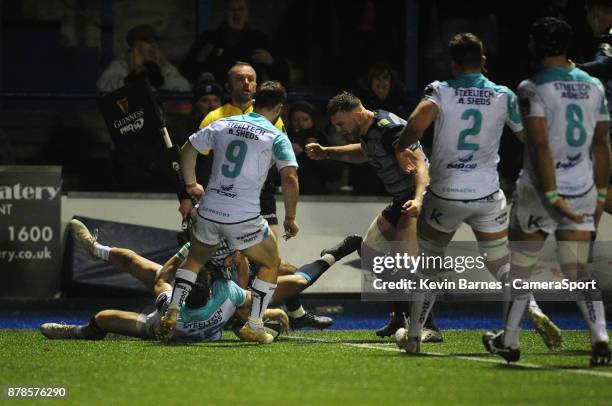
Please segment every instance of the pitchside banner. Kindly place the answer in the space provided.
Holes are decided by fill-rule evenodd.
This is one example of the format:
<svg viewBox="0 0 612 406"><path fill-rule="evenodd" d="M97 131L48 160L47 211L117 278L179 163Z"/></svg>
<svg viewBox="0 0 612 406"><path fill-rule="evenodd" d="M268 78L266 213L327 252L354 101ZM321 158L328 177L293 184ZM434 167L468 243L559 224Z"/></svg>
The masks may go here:
<svg viewBox="0 0 612 406"><path fill-rule="evenodd" d="M0 273L3 282L0 297L37 298L50 298L60 291L61 271L60 267L61 257L60 227L61 207L61 166L0 166Z"/></svg>
<svg viewBox="0 0 612 406"><path fill-rule="evenodd" d="M508 267L503 267L505 250L482 251L476 242L450 242L444 251L435 254L422 252L415 256L407 254L411 247L401 242L381 242L365 243L362 249L362 263L361 296L363 301L404 301L421 300L426 292L435 292L438 300L465 301L501 301L510 295L516 296L533 293L537 301L574 301L587 296L596 299L612 294L612 242L597 242L593 243L564 241L558 242L550 238L544 245L531 242L511 242L509 246L516 263L523 264L526 270L532 264L530 272L517 275L504 272Z"/></svg>

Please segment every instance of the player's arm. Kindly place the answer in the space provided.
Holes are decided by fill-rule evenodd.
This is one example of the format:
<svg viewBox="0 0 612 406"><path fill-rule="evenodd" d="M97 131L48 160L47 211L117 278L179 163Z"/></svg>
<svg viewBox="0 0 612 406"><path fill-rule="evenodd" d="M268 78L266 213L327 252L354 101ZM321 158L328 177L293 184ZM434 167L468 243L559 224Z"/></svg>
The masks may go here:
<svg viewBox="0 0 612 406"><path fill-rule="evenodd" d="M429 99L423 99L417 106L409 118L407 123L399 134L399 138L395 148L396 159L401 168L408 173L413 173L418 171L418 158L409 148L421 139L426 129L433 123L437 116L438 112L438 108L436 104Z"/></svg>
<svg viewBox="0 0 612 406"><path fill-rule="evenodd" d="M407 151L414 155L411 159L415 164L416 169L415 178L415 195L414 199L408 201L403 204L402 210L402 214L417 218L421 209L424 195L430 180L428 171L428 167L423 153L421 149L412 150L408 148Z"/></svg>
<svg viewBox="0 0 612 406"><path fill-rule="evenodd" d="M195 169L197 157L199 152L191 143L189 140L182 147L180 153L181 161L181 165L187 193L199 200L203 193L203 187L197 182Z"/></svg>
<svg viewBox="0 0 612 406"><path fill-rule="evenodd" d="M249 277L249 266L248 259L238 251L235 251L234 253L227 257L224 263L224 267L231 267L233 264L234 268L235 266L237 279L236 281L237 285L244 289L247 288Z"/></svg>
<svg viewBox="0 0 612 406"><path fill-rule="evenodd" d="M594 179L598 192L597 205L595 215L595 224L597 225L603 212L606 202L608 191L608 184L610 172L610 150L609 125L609 121L598 121L595 128L595 133L592 146L592 152Z"/></svg>
<svg viewBox="0 0 612 406"><path fill-rule="evenodd" d="M526 139L529 158L536 171L542 190L548 202L564 216L569 218L577 222L582 222L582 215L576 215L568 208L563 198L558 195L557 188L554 164L548 138L548 129L545 117L530 116L526 118Z"/></svg>
<svg viewBox="0 0 612 406"><path fill-rule="evenodd" d="M297 204L299 195L299 184L297 172L297 168L294 166L286 166L280 169L281 183L284 200L285 212L284 227L286 238L294 237L298 233L299 229L295 221L296 219Z"/></svg>
<svg viewBox="0 0 612 406"><path fill-rule="evenodd" d="M341 146L336 146L324 147L317 143L310 143L305 146L306 154L310 159L317 160L330 159L350 163L361 163L368 162L368 157L362 149L361 144L358 143Z"/></svg>
<svg viewBox="0 0 612 406"><path fill-rule="evenodd" d="M438 112L438 108L435 103L428 99L423 99L417 106L410 116L406 125L401 132L399 138L396 148L398 152L410 147L413 144L419 141L422 137L425 131L436 119Z"/></svg>

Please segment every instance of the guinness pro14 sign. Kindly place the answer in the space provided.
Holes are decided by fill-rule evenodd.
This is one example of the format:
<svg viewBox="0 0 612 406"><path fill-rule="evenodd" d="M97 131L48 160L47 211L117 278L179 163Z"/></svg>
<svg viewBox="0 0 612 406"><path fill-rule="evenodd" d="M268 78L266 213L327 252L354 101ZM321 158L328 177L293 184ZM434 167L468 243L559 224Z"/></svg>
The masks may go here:
<svg viewBox="0 0 612 406"><path fill-rule="evenodd" d="M0 293L0 297L31 298L50 298L60 291L61 271L61 250L60 229L61 207L61 166L0 166L0 271L4 286Z"/></svg>

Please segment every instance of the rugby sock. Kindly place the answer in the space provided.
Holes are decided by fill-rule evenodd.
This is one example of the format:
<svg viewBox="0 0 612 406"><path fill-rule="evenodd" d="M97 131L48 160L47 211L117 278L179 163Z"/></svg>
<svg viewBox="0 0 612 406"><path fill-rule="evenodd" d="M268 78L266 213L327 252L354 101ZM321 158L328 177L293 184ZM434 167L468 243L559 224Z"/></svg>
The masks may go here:
<svg viewBox="0 0 612 406"><path fill-rule="evenodd" d="M510 294L512 299L508 307L505 319L505 325L503 337L503 344L506 348L512 346L517 347L519 344L519 336L521 328L521 323L531 295L531 292L520 292L510 289ZM511 288L513 279L513 277L508 278Z"/></svg>
<svg viewBox="0 0 612 406"><path fill-rule="evenodd" d="M107 333L98 327L95 321L95 316L90 319L89 324L85 325L77 326L75 330L74 329L74 334L75 338L87 339L92 340L97 340L101 339L105 337Z"/></svg>
<svg viewBox="0 0 612 406"><path fill-rule="evenodd" d="M408 337L420 337L422 332L423 326L435 302L436 297L436 293L429 291L424 292L414 292L413 301L411 304L410 315L410 319L408 331Z"/></svg>
<svg viewBox="0 0 612 406"><path fill-rule="evenodd" d="M590 329L591 335L591 343L593 344L597 342L608 342L609 340L606 327L605 312L603 304L601 300L601 292L598 290L584 290L579 293L578 298L576 303L582 314L585 321ZM594 280L591 278L583 278L578 281L581 282L588 282Z"/></svg>
<svg viewBox="0 0 612 406"><path fill-rule="evenodd" d="M543 314L543 312L536 301L533 295L533 293L530 294L530 295L528 307L532 310L539 313Z"/></svg>
<svg viewBox="0 0 612 406"><path fill-rule="evenodd" d="M197 273L191 271L186 269L179 268L176 272L175 280L170 303L169 306L179 306L185 299L188 295L192 289L197 277Z"/></svg>
<svg viewBox="0 0 612 406"><path fill-rule="evenodd" d="M263 328L263 320L262 322L263 315L272 297L277 285L274 283L266 282L256 277L253 282L251 288L253 301L251 309L251 314L247 322L250 328L255 329Z"/></svg>
<svg viewBox="0 0 612 406"><path fill-rule="evenodd" d="M94 245L93 251L93 255L107 262L109 261L110 251L111 251L111 247L103 245L99 243L95 242Z"/></svg>
<svg viewBox="0 0 612 406"><path fill-rule="evenodd" d="M304 309L300 302L298 294L285 299L285 303L289 317L293 318L297 318L301 317L306 314Z"/></svg>
<svg viewBox="0 0 612 406"><path fill-rule="evenodd" d="M333 261L333 256L327 254L320 259L308 264L304 265L298 269L294 274L302 276L308 281L308 286L312 285L326 270L330 268L331 264L324 257L330 256Z"/></svg>

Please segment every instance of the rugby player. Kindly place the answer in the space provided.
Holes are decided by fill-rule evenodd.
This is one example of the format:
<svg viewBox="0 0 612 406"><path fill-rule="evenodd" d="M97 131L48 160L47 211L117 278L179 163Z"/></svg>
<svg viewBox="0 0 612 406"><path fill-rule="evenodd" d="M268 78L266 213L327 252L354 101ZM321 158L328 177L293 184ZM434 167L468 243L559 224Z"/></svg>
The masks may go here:
<svg viewBox="0 0 612 406"><path fill-rule="evenodd" d="M285 219L283 224L286 238L291 238L298 234L299 228L295 220L299 190L296 159L288 137L272 125L279 117L286 99L285 89L279 82L269 81L260 85L256 95L253 112L219 120L191 135L181 150L181 164L187 192L200 202L191 212L192 228L192 245L184 267L177 270L171 302L160 324L159 336L162 341L171 337L180 309L180 303L187 296L203 264L210 258L221 239L225 238L231 247L242 252L250 260L260 265L259 272L252 285L253 302L249 319L239 334L243 340L270 343L273 337L264 331L262 317L276 288L276 282L280 261L276 239L270 230L267 222L261 215L259 195L270 167L275 164L280 173L285 205ZM205 194L195 175L195 164L198 153L207 150L214 150L212 174L209 180Z"/></svg>
<svg viewBox="0 0 612 406"><path fill-rule="evenodd" d="M511 265L510 278L511 285L529 278L542 246L548 235L554 234L558 243L558 257L564 276L571 281L589 282L594 280L587 265L588 246L591 232L595 231L605 204L610 167L608 130L609 114L604 88L600 81L574 66L565 54L572 35L572 28L564 21L549 17L538 20L531 26L530 50L540 63L540 71L534 76L522 82L518 90L519 102L526 125L526 142L523 169L517 181L514 203L510 216ZM591 333L591 365L606 365L610 363L611 355L601 292L597 289L579 292L577 304ZM504 331L497 334L488 333L482 338L485 348L511 362L519 361L520 355L519 337L521 321L530 293L516 289L512 293Z"/></svg>
<svg viewBox="0 0 612 406"><path fill-rule="evenodd" d="M170 283L177 269L184 261L189 249L189 242L162 266L139 255L128 249L105 246L96 241L84 224L74 218L69 223L75 238L81 242L92 259L106 261L121 271L129 273L141 282L154 293L156 309L152 314L141 314L116 310L105 310L96 314L87 325L77 326L54 323L45 323L39 328L47 338L69 338L100 339L110 332L129 336L152 339L172 291ZM244 257L232 251L223 240L206 266L206 272L201 272L188 299L182 306L173 340L210 341L218 340L224 327L234 316L243 323L248 318L252 292L245 290L255 274ZM273 302L281 301L286 297L298 294L316 282L319 277L337 261L359 248L361 241L360 236L349 236L335 246L323 250L319 259L299 268L295 274L278 277L278 287L274 293ZM276 320L278 324L266 323L266 327L273 329L277 335L282 327L285 331L289 326L286 314L278 309L268 309L263 319ZM208 275L212 277L213 282L211 287ZM226 280L228 276L232 277L231 281Z"/></svg>
<svg viewBox="0 0 612 406"><path fill-rule="evenodd" d="M418 222L418 239L421 251L428 256L443 256L447 246L463 222L470 226L478 242L480 251L487 261L487 268L500 282L505 279L510 269L507 235L508 219L505 196L499 185L497 166L499 159L498 151L504 125L508 125L519 138L524 137L516 96L508 87L496 85L482 74L486 61L481 40L472 33L461 33L454 36L449 43L452 71L454 79L442 82L435 81L426 87L423 100L418 104L400 135L397 146L398 160L402 163L410 156L410 145L419 141L428 127L435 122L432 152L429 168L431 179L424 201L423 212ZM408 353L418 353L420 348L421 321L435 301L435 293L427 292L427 300L423 297L413 302L409 328L397 337L402 346ZM556 349L561 343L561 332L540 309L536 302L531 297L528 315L550 349Z"/></svg>
<svg viewBox="0 0 612 406"><path fill-rule="evenodd" d="M199 127L201 129L220 119L236 115L249 113L253 111L253 98L257 85L257 77L255 69L249 64L245 62L237 62L229 69L225 86L230 94L229 102L212 111L204 118ZM280 238L274 193L279 180L279 174L276 168L270 168L260 195L261 214L267 221L276 238ZM333 321L328 317L321 316L305 311L298 297L288 297L285 301L292 328L297 329L304 327L323 329L331 326ZM295 273L298 268L281 258L281 264L278 275L289 275ZM202 151L203 155L209 157L208 162L203 162L204 171L199 172L205 177L200 181L207 183L210 170L210 151ZM191 200L183 200L179 209L184 218L189 215L193 207ZM275 127L281 131L286 132L282 119L280 116L274 123Z"/></svg>
<svg viewBox="0 0 612 406"><path fill-rule="evenodd" d="M410 254L417 255L416 236L416 224L426 186L429 180L426 160L418 141L411 146L415 157L413 167L416 173L406 174L397 163L394 147L400 133L406 122L394 114L383 110L372 111L365 109L359 98L348 92L342 92L331 99L327 106L327 112L336 131L346 137L351 144L342 146L334 146L324 147L317 143L306 144L305 149L308 157L315 160L330 159L351 163L370 163L394 200L372 222L366 235L365 242L386 241L401 241L407 243L407 249ZM409 302L393 302L394 311L388 324L377 331L377 335L382 336L392 335L400 328L406 325L405 316L408 312ZM441 341L442 337L431 320L431 330L426 338L430 341Z"/></svg>

